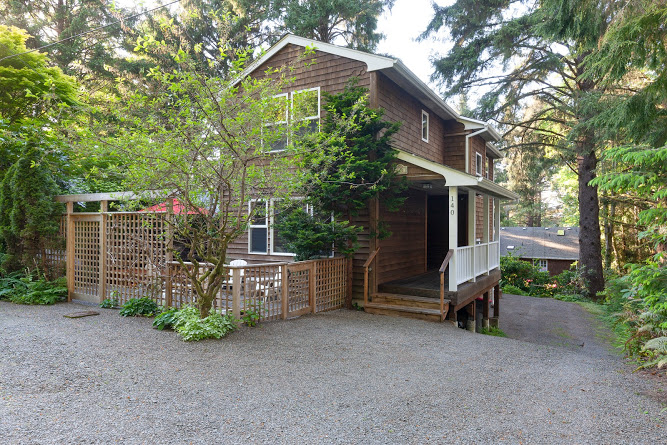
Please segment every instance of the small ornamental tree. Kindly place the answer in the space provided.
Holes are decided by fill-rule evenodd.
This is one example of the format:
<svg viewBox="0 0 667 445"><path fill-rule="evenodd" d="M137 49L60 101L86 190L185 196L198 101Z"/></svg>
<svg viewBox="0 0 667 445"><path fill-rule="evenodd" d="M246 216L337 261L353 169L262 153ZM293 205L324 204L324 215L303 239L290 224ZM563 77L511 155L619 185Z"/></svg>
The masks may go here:
<svg viewBox="0 0 667 445"><path fill-rule="evenodd" d="M176 199L183 208L169 220L181 248L172 252L192 284L196 297L196 305L202 318L208 317L213 302L226 278L227 249L229 244L244 234L254 217L266 218L262 213L266 203L273 199L290 197L297 188L297 176L292 173L294 164L299 162L300 149L296 142L303 122L296 119L286 119L287 103L278 93L290 83L293 65L268 72L260 78L242 75L247 58L240 52L230 58L230 76L211 76L183 49L170 49L158 42L144 39L139 46L142 51L170 51L177 66L167 72L157 67L150 70L144 83L133 85L137 90L113 110L111 116L92 110L96 123L81 149L116 155L126 160L126 189L136 191L151 191L150 196L162 200ZM224 56L228 46L222 40L217 54ZM200 51L201 47L195 46L194 51ZM284 144L289 133L289 144Z"/></svg>

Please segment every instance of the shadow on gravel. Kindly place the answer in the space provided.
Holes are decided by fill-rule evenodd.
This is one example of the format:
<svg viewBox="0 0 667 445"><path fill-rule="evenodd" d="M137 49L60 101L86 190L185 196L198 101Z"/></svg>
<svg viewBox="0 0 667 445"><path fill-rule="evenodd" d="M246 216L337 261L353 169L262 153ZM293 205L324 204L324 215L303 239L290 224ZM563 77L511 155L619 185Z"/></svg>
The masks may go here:
<svg viewBox="0 0 667 445"><path fill-rule="evenodd" d="M601 322L576 303L562 301L546 298L541 298L503 294L501 302L501 309L500 328L511 338L537 344L564 347L574 350L579 350L588 355L597 356L617 356L621 353L613 347L609 341L611 333Z"/></svg>

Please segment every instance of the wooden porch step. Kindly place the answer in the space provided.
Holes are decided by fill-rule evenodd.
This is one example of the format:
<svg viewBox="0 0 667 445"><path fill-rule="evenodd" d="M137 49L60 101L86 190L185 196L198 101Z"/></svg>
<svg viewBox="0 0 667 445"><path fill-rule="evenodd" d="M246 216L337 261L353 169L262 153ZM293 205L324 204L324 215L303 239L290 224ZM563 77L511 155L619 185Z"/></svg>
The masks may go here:
<svg viewBox="0 0 667 445"><path fill-rule="evenodd" d="M380 292L372 296L372 303L395 305L421 308L440 309L440 300L435 298L420 296L392 293ZM451 300L445 299L445 307L449 304Z"/></svg>
<svg viewBox="0 0 667 445"><path fill-rule="evenodd" d="M438 322L441 321L439 309L406 306L402 305L386 304L368 302L365 307L364 310L369 313L381 315L406 317ZM449 307L448 301L445 306L445 318Z"/></svg>

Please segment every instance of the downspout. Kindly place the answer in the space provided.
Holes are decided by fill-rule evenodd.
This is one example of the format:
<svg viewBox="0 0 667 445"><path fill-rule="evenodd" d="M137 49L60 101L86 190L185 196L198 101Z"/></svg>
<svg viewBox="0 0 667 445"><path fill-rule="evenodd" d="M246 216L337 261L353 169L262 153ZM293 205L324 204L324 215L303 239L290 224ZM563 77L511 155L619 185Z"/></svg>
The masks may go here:
<svg viewBox="0 0 667 445"><path fill-rule="evenodd" d="M468 135L466 135L465 144L465 173L471 174L469 170L470 170L470 153L469 149L470 147L469 142L469 138L478 135L487 131L489 131L487 127L484 128Z"/></svg>

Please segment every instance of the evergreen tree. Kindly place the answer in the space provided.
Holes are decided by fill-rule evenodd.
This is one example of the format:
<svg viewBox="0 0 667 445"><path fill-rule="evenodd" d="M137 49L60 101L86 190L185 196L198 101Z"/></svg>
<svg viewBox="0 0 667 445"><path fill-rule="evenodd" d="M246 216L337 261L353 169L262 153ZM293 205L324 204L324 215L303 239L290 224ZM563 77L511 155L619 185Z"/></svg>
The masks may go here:
<svg viewBox="0 0 667 445"><path fill-rule="evenodd" d="M45 271L44 263L46 246L56 237L59 229L59 220L63 210L61 205L55 202L53 198L59 191L48 168L42 161L40 151L35 147L29 147L16 163L9 168L0 186L0 235L8 256L6 262L3 266L9 270L16 270L22 267L33 267L38 264Z"/></svg>
<svg viewBox="0 0 667 445"><path fill-rule="evenodd" d="M373 51L383 36L376 31L378 18L385 8L391 8L395 0L366 0L362 1L346 0L315 0L311 1L293 0L283 0L277 3L281 4L282 13L280 19L282 23L282 29L297 35L328 43L335 43L338 38L343 39L349 47L366 51Z"/></svg>
<svg viewBox="0 0 667 445"><path fill-rule="evenodd" d="M577 170L580 223L580 266L588 284L589 296L593 297L604 288L600 235L598 188L590 183L595 176L601 136L593 124L600 98L606 92L600 78L587 71L587 58L597 53L599 40L615 17L621 5L616 2L604 2L604 7L593 1L573 2L566 0L524 0L519 2L507 0L480 2L473 0L460 0L451 6L443 7L434 5L435 15L422 37L433 35L446 28L455 44L446 56L434 62L435 69L434 78L447 88L447 95L453 95L475 88L484 88L488 91L481 98L477 115L485 119L494 118L511 130L517 127L531 129L537 134L548 132L552 139L543 141L546 147L552 147ZM537 100L545 105L541 112L515 122L504 121L502 116L513 115L529 100Z"/></svg>

